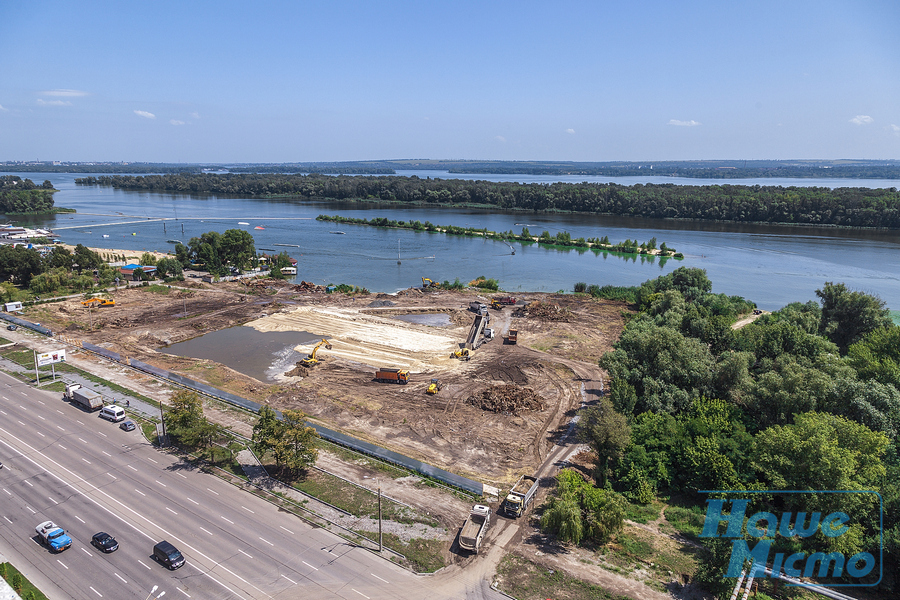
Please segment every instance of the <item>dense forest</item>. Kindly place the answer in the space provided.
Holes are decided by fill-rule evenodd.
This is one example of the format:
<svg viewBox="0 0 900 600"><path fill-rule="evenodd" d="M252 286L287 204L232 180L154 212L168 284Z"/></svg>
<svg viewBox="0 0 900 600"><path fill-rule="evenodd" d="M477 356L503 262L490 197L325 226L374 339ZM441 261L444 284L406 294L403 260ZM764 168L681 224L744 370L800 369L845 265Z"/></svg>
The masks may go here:
<svg viewBox="0 0 900 600"><path fill-rule="evenodd" d="M391 176L361 176L221 174L175 174L140 176L115 175L75 179L78 184L110 186L123 189L195 193L234 194L255 197L273 196L343 200L354 199L412 203L473 205L533 211L565 211L659 218L822 225L900 229L900 193L896 189L840 188L723 185L685 186L670 184L638 184L631 186L611 184L579 183L530 184Z"/></svg>
<svg viewBox="0 0 900 600"><path fill-rule="evenodd" d="M32 213L45 213L53 211L54 204L53 197L55 190L49 180L45 180L40 187L29 179L22 179L17 176L0 176L0 213L9 214Z"/></svg>
<svg viewBox="0 0 900 600"><path fill-rule="evenodd" d="M743 298L714 293L704 270L683 267L634 288L607 288L617 298L627 298L638 310L611 351L599 360L611 379L610 395L583 412L577 429L596 455L595 479L599 488L612 489L634 503L647 504L657 496L695 507L701 515L711 495L700 490L747 490L727 497L749 499L748 516L758 511L813 515L842 511L853 521L846 535L771 536L773 552L841 552L848 558L860 552L879 558L880 544L884 544L884 566L880 589L893 597L900 585L900 406L900 327L893 324L883 300L828 281L816 293L820 302L794 303L735 330L732 325L756 306ZM697 578L726 599L735 581L721 579L729 560L731 539L698 537L710 549ZM558 535L580 531L576 525L563 530L565 515L552 511L543 524ZM844 572L840 582L874 584L882 570L880 566L857 579ZM884 500L883 525L878 498L873 494L817 493L813 490L876 490ZM578 283L575 288L604 297L604 288ZM561 481L558 498L564 498L572 482ZM794 490L808 493L760 493L765 490Z"/></svg>

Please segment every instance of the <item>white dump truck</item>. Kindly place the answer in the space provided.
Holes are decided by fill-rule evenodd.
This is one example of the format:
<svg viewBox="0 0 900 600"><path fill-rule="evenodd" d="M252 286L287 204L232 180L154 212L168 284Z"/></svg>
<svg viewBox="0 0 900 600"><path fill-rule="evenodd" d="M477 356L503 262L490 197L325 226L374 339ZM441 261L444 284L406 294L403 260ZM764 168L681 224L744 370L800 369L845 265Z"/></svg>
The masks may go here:
<svg viewBox="0 0 900 600"><path fill-rule="evenodd" d="M474 505L469 516L463 526L459 536L459 544L462 549L477 554L481 543L486 532L490 524L490 519L491 511L490 507L483 505Z"/></svg>
<svg viewBox="0 0 900 600"><path fill-rule="evenodd" d="M536 478L531 476L523 475L510 490L503 502L501 508L506 515L513 518L517 518L523 515L531 502L538 487Z"/></svg>
<svg viewBox="0 0 900 600"><path fill-rule="evenodd" d="M64 397L71 402L75 403L82 406L89 411L100 410L103 406L102 396L98 393L84 388L79 384L67 384Z"/></svg>

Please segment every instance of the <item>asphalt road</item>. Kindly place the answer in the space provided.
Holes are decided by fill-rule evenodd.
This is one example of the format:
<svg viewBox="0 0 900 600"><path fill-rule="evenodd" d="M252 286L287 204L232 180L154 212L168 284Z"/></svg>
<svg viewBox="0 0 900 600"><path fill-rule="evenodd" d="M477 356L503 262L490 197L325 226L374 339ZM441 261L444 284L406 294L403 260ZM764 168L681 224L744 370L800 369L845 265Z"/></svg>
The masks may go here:
<svg viewBox="0 0 900 600"><path fill-rule="evenodd" d="M487 590L480 584L447 585L446 578L438 587L327 532L309 526L300 519L191 466L147 443L138 431L124 432L115 425L62 400L61 394L40 391L0 373L0 505L0 533L4 551L14 564L28 566L44 575L50 598L146 598L154 585L169 598L219 599L262 598L428 599L482 597ZM40 544L33 527L48 519L67 529L74 545L57 555ZM186 556L186 566L172 572L152 560L152 545L165 538ZM114 535L121 545L116 552L104 555L90 545L91 536L102 530Z"/></svg>

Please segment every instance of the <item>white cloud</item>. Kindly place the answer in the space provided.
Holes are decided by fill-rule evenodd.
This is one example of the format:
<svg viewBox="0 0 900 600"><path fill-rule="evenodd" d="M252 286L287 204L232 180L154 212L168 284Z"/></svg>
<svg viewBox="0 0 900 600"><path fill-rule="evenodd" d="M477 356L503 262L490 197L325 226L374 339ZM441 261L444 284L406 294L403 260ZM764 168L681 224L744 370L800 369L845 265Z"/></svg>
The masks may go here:
<svg viewBox="0 0 900 600"><path fill-rule="evenodd" d="M170 120L170 124L175 125L185 125L185 122L180 120L172 119Z"/></svg>
<svg viewBox="0 0 900 600"><path fill-rule="evenodd" d="M56 90L52 90L39 92L39 95L45 96L64 97L83 97L89 95L89 93L83 91L67 89L58 89Z"/></svg>
<svg viewBox="0 0 900 600"><path fill-rule="evenodd" d="M137 115L146 118L151 119L155 119L156 115L152 113L146 111L140 110L134 110L133 112Z"/></svg>
<svg viewBox="0 0 900 600"><path fill-rule="evenodd" d="M70 106L73 104L69 101L59 100L49 100L49 101L38 98L37 100L37 104L43 106Z"/></svg>
<svg viewBox="0 0 900 600"><path fill-rule="evenodd" d="M0 106L0 111L8 111L8 109L4 108L1 104Z"/></svg>
<svg viewBox="0 0 900 600"><path fill-rule="evenodd" d="M198 112L197 113L196 111L189 114L190 117L195 119L199 119L201 118Z"/></svg>
<svg viewBox="0 0 900 600"><path fill-rule="evenodd" d="M571 134L575 134L575 130L572 128L567 128L565 131L566 133Z"/></svg>
<svg viewBox="0 0 900 600"><path fill-rule="evenodd" d="M697 121L693 120L686 121L674 119L671 119L668 123L668 125L677 126L692 127L701 125L701 123Z"/></svg>
<svg viewBox="0 0 900 600"><path fill-rule="evenodd" d="M858 115L848 121L852 123L858 125L863 125L870 124L874 122L873 118L867 115Z"/></svg>
<svg viewBox="0 0 900 600"><path fill-rule="evenodd" d="M494 137L494 139L502 143L506 143L506 141L507 141L505 137L498 135Z"/></svg>
<svg viewBox="0 0 900 600"><path fill-rule="evenodd" d="M888 127L893 133L895 135L900 136L900 126L896 125L897 124L892 124Z"/></svg>

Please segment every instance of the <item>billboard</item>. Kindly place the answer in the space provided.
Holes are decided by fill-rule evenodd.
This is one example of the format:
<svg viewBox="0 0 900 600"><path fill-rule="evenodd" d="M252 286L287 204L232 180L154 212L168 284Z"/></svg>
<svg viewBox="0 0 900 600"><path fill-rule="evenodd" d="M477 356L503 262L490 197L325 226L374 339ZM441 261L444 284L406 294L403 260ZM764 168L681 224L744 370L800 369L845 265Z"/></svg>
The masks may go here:
<svg viewBox="0 0 900 600"><path fill-rule="evenodd" d="M37 354L37 366L40 367L60 362L65 362L66 358L65 350L63 349L49 352Z"/></svg>

